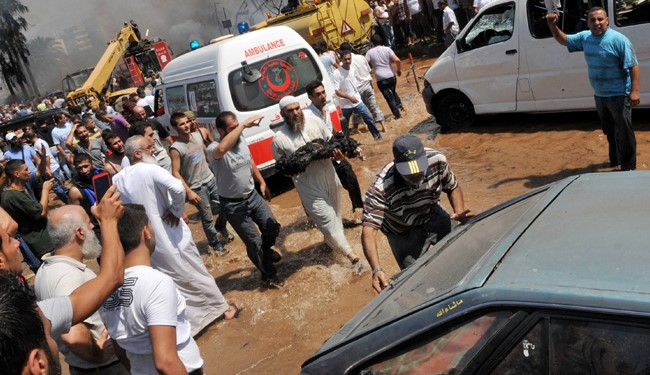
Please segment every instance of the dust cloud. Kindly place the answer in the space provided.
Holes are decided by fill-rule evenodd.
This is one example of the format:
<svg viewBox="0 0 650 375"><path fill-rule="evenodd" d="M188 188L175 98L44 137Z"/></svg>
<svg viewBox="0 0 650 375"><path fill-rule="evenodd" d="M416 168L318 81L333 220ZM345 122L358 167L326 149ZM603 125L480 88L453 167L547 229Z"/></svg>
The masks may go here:
<svg viewBox="0 0 650 375"><path fill-rule="evenodd" d="M40 37L50 40L48 47L50 55L60 54L65 57L48 57L48 52L42 51L40 45L38 51L31 50L34 59L40 61L32 61L32 65L36 67L38 84L47 91L59 88L63 76L79 69L94 66L104 52L107 42L113 38L125 22L133 20L137 23L143 36L148 32L149 38L161 38L167 40L175 56L189 51L189 41L198 40L202 45L219 36L236 32L236 23L244 21L252 25L265 19L268 10L275 14L285 0L197 0L182 2L170 0L144 0L136 1L116 0L112 1L90 0L83 1L69 0L44 1L40 0L21 0L30 10L25 16L29 26L26 35L28 41ZM52 64L52 59L63 60L58 69L56 64Z"/></svg>

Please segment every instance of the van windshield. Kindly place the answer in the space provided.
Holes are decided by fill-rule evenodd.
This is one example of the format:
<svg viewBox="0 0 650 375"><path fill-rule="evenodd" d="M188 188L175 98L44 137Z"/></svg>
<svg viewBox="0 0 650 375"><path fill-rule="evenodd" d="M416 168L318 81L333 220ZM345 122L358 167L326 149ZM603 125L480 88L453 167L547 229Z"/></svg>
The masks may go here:
<svg viewBox="0 0 650 375"><path fill-rule="evenodd" d="M310 81L323 78L317 64L308 49L299 49L275 56L268 59L250 64L250 69L260 71L261 77L257 82L247 83L244 79L244 72L243 68L234 71L229 74L228 81L231 94L236 109L241 112L254 111L276 104L283 97L287 95L297 96L306 92L306 86Z"/></svg>

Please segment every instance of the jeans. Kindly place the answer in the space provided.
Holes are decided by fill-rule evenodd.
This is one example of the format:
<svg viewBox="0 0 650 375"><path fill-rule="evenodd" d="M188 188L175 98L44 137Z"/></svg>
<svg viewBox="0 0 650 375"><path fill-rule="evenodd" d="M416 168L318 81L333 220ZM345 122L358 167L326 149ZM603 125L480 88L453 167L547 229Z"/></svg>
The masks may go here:
<svg viewBox="0 0 650 375"><path fill-rule="evenodd" d="M430 244L435 244L451 232L451 220L448 212L437 203L432 213L432 218L427 222L418 226L414 227L409 231L401 234L396 234L388 233L387 238L392 251L400 269L404 269L414 263L428 248Z"/></svg>
<svg viewBox="0 0 650 375"><path fill-rule="evenodd" d="M621 170L632 170L636 169L636 140L633 128L632 129L631 106L629 96L603 97L595 96L596 108L599 115L604 133L607 137L609 145L609 155L611 166L621 165Z"/></svg>
<svg viewBox="0 0 650 375"><path fill-rule="evenodd" d="M402 108L402 103L400 98L396 92L396 77L392 77L378 81L377 80L377 85L383 96L388 104L391 111L395 118L396 119L401 118L400 108Z"/></svg>
<svg viewBox="0 0 650 375"><path fill-rule="evenodd" d="M359 102L356 107L350 108L342 108L342 110L344 117L349 119L352 113L359 114L362 118L375 139L381 139L381 135L376 127L375 122L373 118L368 109L363 102Z"/></svg>
<svg viewBox="0 0 650 375"><path fill-rule="evenodd" d="M375 122L380 122L384 120L384 116L376 100L373 88L371 82L367 85L359 90L362 100L372 114Z"/></svg>
<svg viewBox="0 0 650 375"><path fill-rule="evenodd" d="M280 227L268 205L256 190L253 190L251 194L247 199L239 201L230 201L225 198L221 199L221 205L224 213L228 221L235 231L245 244L248 257L260 271L263 278L272 277L276 275L277 271L270 255L270 249L275 243L279 233Z"/></svg>
<svg viewBox="0 0 650 375"><path fill-rule="evenodd" d="M221 214L220 204L217 189L216 178L213 177L210 181L202 185L197 189L192 190L199 195L202 201L197 206L200 215L203 228L208 242L211 247L216 247L220 242L217 235L217 231L226 231L226 215ZM217 213L220 213L216 223L213 223L213 214Z"/></svg>

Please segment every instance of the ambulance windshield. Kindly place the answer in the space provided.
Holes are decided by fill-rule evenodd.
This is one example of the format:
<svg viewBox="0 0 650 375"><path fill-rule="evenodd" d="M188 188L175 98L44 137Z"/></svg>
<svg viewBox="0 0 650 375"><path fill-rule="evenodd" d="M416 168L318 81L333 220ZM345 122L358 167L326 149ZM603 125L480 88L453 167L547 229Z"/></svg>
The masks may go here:
<svg viewBox="0 0 650 375"><path fill-rule="evenodd" d="M238 111L245 112L259 110L278 103L281 98L287 95L297 96L306 92L305 87L310 81L323 78L317 64L310 53L305 49L290 51L261 61L253 62L247 62L248 67L253 71L258 70L262 77L253 83L246 82L244 67L230 73L228 79L230 91L235 106Z"/></svg>

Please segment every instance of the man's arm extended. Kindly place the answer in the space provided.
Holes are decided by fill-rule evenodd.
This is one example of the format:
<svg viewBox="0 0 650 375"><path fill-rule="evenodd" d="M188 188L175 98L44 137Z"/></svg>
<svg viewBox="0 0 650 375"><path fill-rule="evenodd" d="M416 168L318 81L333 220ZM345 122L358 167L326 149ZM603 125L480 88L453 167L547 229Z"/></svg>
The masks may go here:
<svg viewBox="0 0 650 375"><path fill-rule="evenodd" d="M181 181L185 190L188 201L195 205L201 204L201 197L190 188L185 181L182 176L180 172L181 164L181 156L177 149L169 149L169 154L172 161L172 175Z"/></svg>
<svg viewBox="0 0 650 375"><path fill-rule="evenodd" d="M85 283L76 289L69 297L72 305L73 315L72 324L73 326L82 322L99 309L102 303L123 283L124 269L124 250L119 239L117 224L124 212L124 208L119 198L120 193L116 191L116 185L112 185L98 205L92 208L93 214L99 221L101 225L101 234L103 242L100 271L96 278Z"/></svg>
<svg viewBox="0 0 650 375"><path fill-rule="evenodd" d="M262 119L264 117L258 114L250 117L245 120L241 123L234 129L223 137L214 151L212 156L216 159L220 159L236 144L242 133L244 129L253 127L257 125L257 121Z"/></svg>
<svg viewBox="0 0 650 375"><path fill-rule="evenodd" d="M567 36L557 25L559 17L556 13L550 13L545 16L548 26L553 36L558 43L566 47L567 41Z"/></svg>
<svg viewBox="0 0 650 375"><path fill-rule="evenodd" d="M377 243L376 238L379 231L378 229L368 226L363 226L362 231L362 245L365 256L373 273L372 278L372 287L378 293L389 285L389 282L383 270L380 269L380 265L377 247Z"/></svg>

